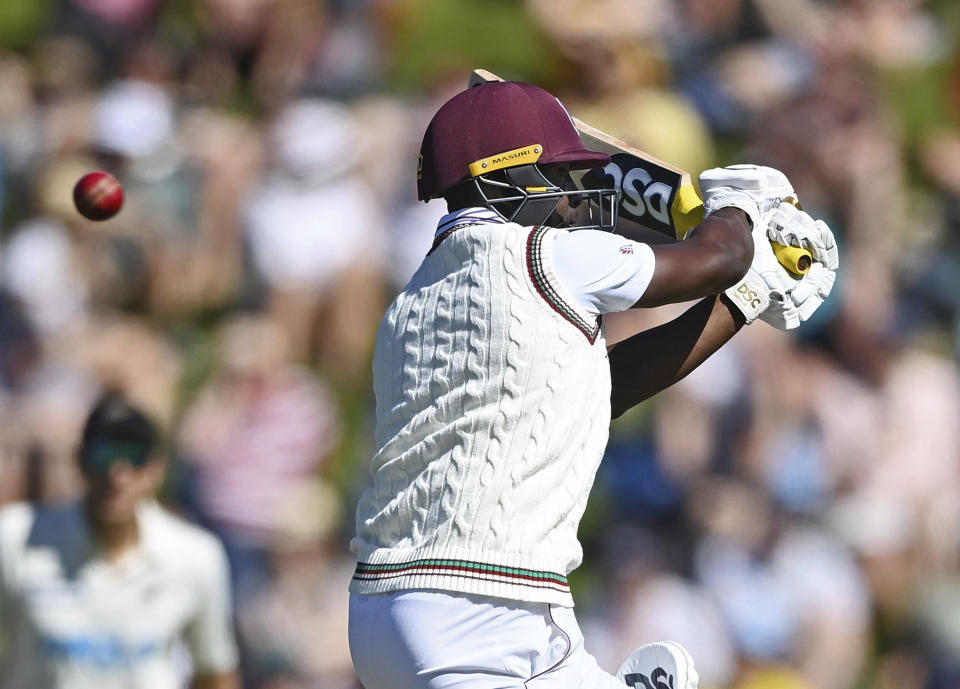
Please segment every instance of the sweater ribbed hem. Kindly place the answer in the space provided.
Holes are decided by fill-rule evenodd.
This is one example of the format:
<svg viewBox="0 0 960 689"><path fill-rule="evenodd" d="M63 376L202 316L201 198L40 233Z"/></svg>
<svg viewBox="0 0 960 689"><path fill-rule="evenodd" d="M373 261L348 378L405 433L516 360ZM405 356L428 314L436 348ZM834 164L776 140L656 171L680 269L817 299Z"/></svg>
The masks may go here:
<svg viewBox="0 0 960 689"><path fill-rule="evenodd" d="M373 594L412 589L426 589L450 591L530 602L541 602L572 608L573 601L566 575L547 567L524 563L521 558L501 556L491 557L489 553L471 553L463 549L378 549L360 558L350 585L350 592L360 594Z"/></svg>

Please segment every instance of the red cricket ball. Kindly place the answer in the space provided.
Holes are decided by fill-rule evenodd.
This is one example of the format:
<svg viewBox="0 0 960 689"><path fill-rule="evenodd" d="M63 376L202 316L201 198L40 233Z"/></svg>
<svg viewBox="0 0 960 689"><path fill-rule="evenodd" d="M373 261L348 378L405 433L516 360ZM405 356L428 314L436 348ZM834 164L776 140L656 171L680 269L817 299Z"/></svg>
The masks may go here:
<svg viewBox="0 0 960 689"><path fill-rule="evenodd" d="M121 209L124 199L124 191L122 186L116 178L108 173L100 171L95 171L86 174L78 180L73 189L73 200L78 211L85 217L91 220L100 221L111 218Z"/></svg>

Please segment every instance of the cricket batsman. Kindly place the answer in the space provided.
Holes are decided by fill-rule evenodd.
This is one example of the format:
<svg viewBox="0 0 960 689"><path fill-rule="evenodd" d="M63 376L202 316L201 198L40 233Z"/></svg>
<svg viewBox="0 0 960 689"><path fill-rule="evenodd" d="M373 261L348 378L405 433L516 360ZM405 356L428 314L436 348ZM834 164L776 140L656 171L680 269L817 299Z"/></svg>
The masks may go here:
<svg viewBox="0 0 960 689"><path fill-rule="evenodd" d="M585 148L565 108L553 95L535 86L516 82L491 82L456 94L437 111L423 136L418 181L419 199L445 198L450 212L439 221L434 241L417 272L388 309L379 328L374 359L377 450L370 465L372 480L358 502L353 550L359 558L350 589L350 650L365 689L611 689L626 686L695 689L698 679L691 657L677 642L641 645L612 676L585 650L567 577L583 559L576 532L606 443L610 418L683 378L747 324L759 318L786 330L807 319L830 292L838 260L830 228L782 200L796 195L783 173L753 164L710 170L701 175L706 217L682 242L650 245L615 235L618 196L616 189L577 190L568 171L605 165L608 155ZM698 300L677 319L652 330L634 333L619 320L626 310ZM809 248L819 265L801 279L788 273L775 259L769 240Z"/></svg>

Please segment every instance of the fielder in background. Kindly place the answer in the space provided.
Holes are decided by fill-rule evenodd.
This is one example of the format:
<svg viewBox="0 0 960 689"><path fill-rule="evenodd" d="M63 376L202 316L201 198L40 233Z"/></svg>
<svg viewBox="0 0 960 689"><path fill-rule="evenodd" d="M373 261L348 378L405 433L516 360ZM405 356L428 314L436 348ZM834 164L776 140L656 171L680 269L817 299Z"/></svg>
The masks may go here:
<svg viewBox="0 0 960 689"><path fill-rule="evenodd" d="M767 167L741 166L707 171L700 179L705 196L706 219L683 242L649 245L616 235L617 190L576 190L568 170L603 166L609 156L585 148L561 102L543 89L524 83L491 82L454 95L434 116L423 138L418 184L420 199L445 197L449 209L420 268L387 311L379 329L374 362L378 449L371 463L372 482L358 502L353 550L359 558L351 586L350 643L355 666L366 689L518 688L696 687L697 675L688 652L670 640L639 647L612 676L585 650L567 578L583 558L577 530L607 440L609 419L685 376L757 317L788 330L808 318L829 292L838 262L829 228L781 201L796 194L784 175ZM699 300L674 321L639 333L627 314L631 308ZM775 259L769 240L809 247L821 267L801 278L790 275Z"/></svg>
<svg viewBox="0 0 960 689"><path fill-rule="evenodd" d="M45 687L58 689L179 689L192 665L193 687L205 689L235 689L237 657L232 627L227 565L223 549L214 537L167 512L151 498L163 479L165 465L159 453L157 431L144 414L120 397L108 395L97 404L86 421L78 457L89 488L84 500L61 506L13 504L0 511L0 685L6 689Z"/></svg>

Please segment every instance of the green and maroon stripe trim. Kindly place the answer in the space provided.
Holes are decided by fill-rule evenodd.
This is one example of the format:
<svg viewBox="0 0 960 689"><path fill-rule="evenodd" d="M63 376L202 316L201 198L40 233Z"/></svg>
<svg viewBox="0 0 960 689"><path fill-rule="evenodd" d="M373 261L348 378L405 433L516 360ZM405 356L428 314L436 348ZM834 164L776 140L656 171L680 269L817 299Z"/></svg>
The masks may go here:
<svg viewBox="0 0 960 689"><path fill-rule="evenodd" d="M353 579L360 581L374 581L391 579L413 575L421 576L426 575L451 576L497 583L510 583L537 588L545 588L569 594L570 589L567 577L558 573L497 565L467 560L425 558L397 563L373 564L359 561Z"/></svg>
<svg viewBox="0 0 960 689"><path fill-rule="evenodd" d="M462 224L450 228L435 237L433 244L427 253L428 256L434 252L446 238L450 236L453 232L468 225Z"/></svg>
<svg viewBox="0 0 960 689"><path fill-rule="evenodd" d="M528 273L535 288L540 295L555 311L581 331L591 344L595 342L600 329L599 319L592 325L576 313L576 311L565 302L548 279L543 265L542 248L543 238L548 228L540 226L535 228L529 233L527 241L527 253L526 257Z"/></svg>

